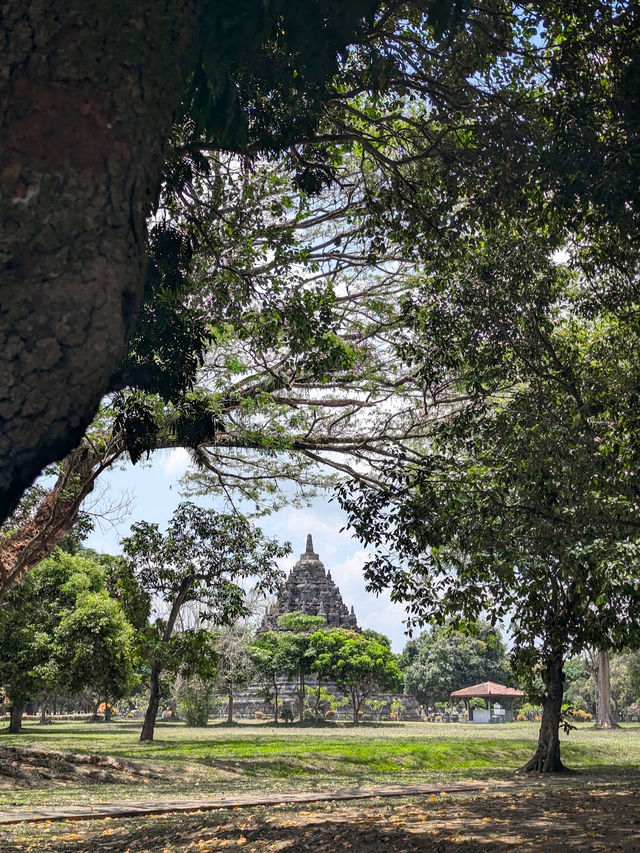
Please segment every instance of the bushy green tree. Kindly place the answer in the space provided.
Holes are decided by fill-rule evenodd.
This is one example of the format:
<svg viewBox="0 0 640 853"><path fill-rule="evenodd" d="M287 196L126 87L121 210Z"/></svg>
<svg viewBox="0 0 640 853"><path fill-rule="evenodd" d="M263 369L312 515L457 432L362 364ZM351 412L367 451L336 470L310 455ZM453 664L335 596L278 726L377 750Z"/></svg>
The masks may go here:
<svg viewBox="0 0 640 853"><path fill-rule="evenodd" d="M435 626L410 643L415 652L403 653L403 657L411 659L404 668L405 691L415 696L421 704L432 706L437 702L450 702L450 692L485 681L506 683L510 674L503 641L500 632L485 622L480 621L468 626L468 634L443 626Z"/></svg>
<svg viewBox="0 0 640 853"><path fill-rule="evenodd" d="M106 590L94 592L87 592L77 598L74 609L64 615L55 631L54 642L54 656L59 679L71 693L78 693L84 688L90 688L106 706L128 694L136 682L133 664L134 650L134 630L116 600L110 597Z"/></svg>
<svg viewBox="0 0 640 853"><path fill-rule="evenodd" d="M373 693L383 691L396 691L402 682L402 676L395 657L386 645L365 637L361 634L343 629L327 631L317 631L311 637L309 648L309 655L312 661L312 671L324 678L332 680L350 696L354 723L358 723L363 704Z"/></svg>
<svg viewBox="0 0 640 853"><path fill-rule="evenodd" d="M251 646L251 656L262 685L262 690L265 700L274 703L274 720L277 726L279 720L279 711L280 693L290 662L290 651L288 641L283 632L275 631L267 631L258 636Z"/></svg>
<svg viewBox="0 0 640 853"><path fill-rule="evenodd" d="M543 715L538 748L527 768L549 772L561 769L559 731L561 725L564 659L592 647L613 651L638 643L638 558L640 551L637 516L638 452L635 427L640 338L635 325L621 320L620 311L593 299L588 278L553 262L543 233L522 235L511 254L502 228L486 234L451 270L413 315L425 333L414 352L426 382L452 381L458 389L458 401L434 427L422 460L390 473L386 489L366 488L364 501L347 499L355 526L364 537L397 548L393 556L381 550L367 574L374 589L392 585L395 597L409 601L418 622L442 619L472 620L487 612L495 619L509 616L512 639L512 665L533 692L538 678ZM612 266L600 274L612 284L618 275ZM492 280L492 286L482 292L482 281Z"/></svg>
<svg viewBox="0 0 640 853"><path fill-rule="evenodd" d="M306 679L311 670L313 662L311 647L311 637L318 629L326 623L324 617L309 615L296 611L279 616L278 623L282 635L281 640L283 651L286 657L286 670L289 675L296 677L297 687L299 720L303 722L306 696Z"/></svg>
<svg viewBox="0 0 640 853"><path fill-rule="evenodd" d="M76 693L90 687L100 698L115 700L126 694L133 683L132 628L117 601L110 596L105 588L105 571L102 563L89 553L72 555L59 550L35 568L18 587L12 589L0 614L0 681L12 702L11 731L18 731L25 702L45 693L64 691Z"/></svg>
<svg viewBox="0 0 640 853"><path fill-rule="evenodd" d="M168 610L167 619L158 619L155 628L155 641L152 653L149 700L140 740L153 740L154 728L160 700L160 676L171 654L171 643L177 619L184 605L190 602L197 604L201 621L210 625L228 623L246 612L247 592L239 583L252 578L260 590L270 591L277 586L281 575L275 561L288 553L290 549L264 537L261 531L241 516L217 513L186 502L179 505L169 523L166 534L161 533L158 525L142 522L133 525L131 535L122 541L125 554L142 588L152 596L160 598Z"/></svg>

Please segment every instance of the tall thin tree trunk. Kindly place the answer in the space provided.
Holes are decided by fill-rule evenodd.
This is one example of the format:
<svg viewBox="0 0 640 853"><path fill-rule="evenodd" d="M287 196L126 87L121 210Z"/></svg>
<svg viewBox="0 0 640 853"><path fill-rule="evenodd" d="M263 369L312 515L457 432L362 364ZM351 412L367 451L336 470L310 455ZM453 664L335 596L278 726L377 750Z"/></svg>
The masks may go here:
<svg viewBox="0 0 640 853"><path fill-rule="evenodd" d="M39 724L44 726L46 723L46 708L47 696L45 695L42 700L41 709L40 719Z"/></svg>
<svg viewBox="0 0 640 853"><path fill-rule="evenodd" d="M17 734L22 731L22 719L24 711L24 701L19 700L17 701L13 701L10 713L9 733Z"/></svg>
<svg viewBox="0 0 640 853"><path fill-rule="evenodd" d="M531 759L522 769L526 772L538 772L542 773L561 772L566 769L561 761L560 750L559 729L562 718L562 705L564 678L563 667L563 657L561 653L557 653L548 660L543 673L543 679L545 686L545 696L543 700L543 710L537 749Z"/></svg>
<svg viewBox="0 0 640 853"><path fill-rule="evenodd" d="M597 706L596 723L595 727L598 729L607 729L620 728L612 713L610 673L610 664L608 652L599 648L597 655L597 669L596 673L597 685Z"/></svg>
<svg viewBox="0 0 640 853"><path fill-rule="evenodd" d="M233 722L234 704L233 706L234 698L233 689L229 689L228 696L227 722L227 724L232 724Z"/></svg>
<svg viewBox="0 0 640 853"><path fill-rule="evenodd" d="M140 742L153 740L155 724L160 700L160 676L162 669L162 662L159 658L152 663L150 683L150 696L140 737ZM180 585L161 638L161 645L166 645L170 640L177 617L181 608L184 603L193 583L193 577L189 576L183 579Z"/></svg>
<svg viewBox="0 0 640 853"><path fill-rule="evenodd" d="M279 719L279 693L278 689L277 678L274 677L273 681L274 693L274 706L275 710L274 719L275 724L278 725Z"/></svg>
<svg viewBox="0 0 640 853"><path fill-rule="evenodd" d="M299 707L299 721L302 723L304 719L304 706L306 695L306 691L305 674L301 669L299 677L298 695Z"/></svg>
<svg viewBox="0 0 640 853"><path fill-rule="evenodd" d="M155 661L152 666L150 681L150 689L149 700L140 737L140 742L149 741L153 741L155 724L160 702L160 684L161 664L159 661Z"/></svg>

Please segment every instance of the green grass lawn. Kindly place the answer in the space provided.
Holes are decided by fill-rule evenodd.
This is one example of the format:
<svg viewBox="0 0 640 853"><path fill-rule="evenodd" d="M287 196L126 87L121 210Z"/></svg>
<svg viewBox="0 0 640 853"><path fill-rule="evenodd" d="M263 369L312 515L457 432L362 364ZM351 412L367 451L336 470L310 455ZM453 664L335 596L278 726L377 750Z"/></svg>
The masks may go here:
<svg viewBox="0 0 640 853"><path fill-rule="evenodd" d="M162 776L146 782L54 785L0 790L0 805L152 798L302 789L314 790L388 783L435 782L468 778L505 778L524 763L536 746L538 724L520 723L489 726L462 724L390 723L354 727L342 724L319 728L248 723L230 727L215 724L203 729L188 728L178 723L160 723L153 744L139 744L140 722L117 721L108 724L58 722L47 727L28 722L21 736L0 732L0 746L34 746L74 752L95 753L146 762L162 770ZM640 725L628 725L616 732L599 732L586 724L561 739L565 763L574 769L621 775L633 774L640 764Z"/></svg>

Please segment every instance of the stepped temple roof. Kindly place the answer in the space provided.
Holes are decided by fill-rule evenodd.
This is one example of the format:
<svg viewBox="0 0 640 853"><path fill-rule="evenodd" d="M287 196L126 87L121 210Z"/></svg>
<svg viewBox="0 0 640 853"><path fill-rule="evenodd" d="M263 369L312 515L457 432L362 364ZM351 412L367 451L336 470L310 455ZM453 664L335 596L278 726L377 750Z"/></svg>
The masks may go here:
<svg viewBox="0 0 640 853"><path fill-rule="evenodd" d="M290 572L283 589L276 603L266 614L260 627L260 632L278 629L277 619L284 614L299 611L307 615L323 616L329 628L345 628L360 631L353 607L349 610L345 604L338 588L313 549L312 535L308 534L305 551Z"/></svg>

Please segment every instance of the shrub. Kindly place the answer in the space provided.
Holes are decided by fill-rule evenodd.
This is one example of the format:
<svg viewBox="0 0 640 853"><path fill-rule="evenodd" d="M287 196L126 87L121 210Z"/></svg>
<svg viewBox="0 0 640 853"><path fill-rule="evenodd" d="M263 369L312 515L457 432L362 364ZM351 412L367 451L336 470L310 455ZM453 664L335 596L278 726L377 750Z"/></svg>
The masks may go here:
<svg viewBox="0 0 640 853"><path fill-rule="evenodd" d="M199 727L206 727L210 710L212 689L199 678L193 678L182 686L179 694L180 700L179 710L184 717L188 726Z"/></svg>

